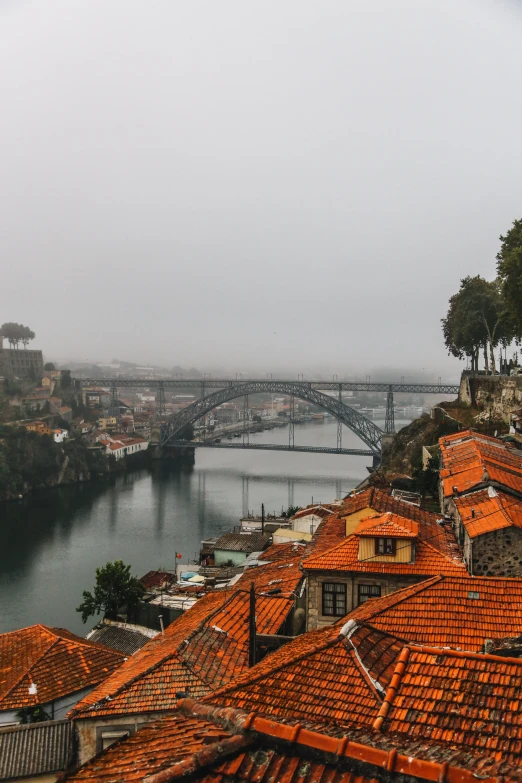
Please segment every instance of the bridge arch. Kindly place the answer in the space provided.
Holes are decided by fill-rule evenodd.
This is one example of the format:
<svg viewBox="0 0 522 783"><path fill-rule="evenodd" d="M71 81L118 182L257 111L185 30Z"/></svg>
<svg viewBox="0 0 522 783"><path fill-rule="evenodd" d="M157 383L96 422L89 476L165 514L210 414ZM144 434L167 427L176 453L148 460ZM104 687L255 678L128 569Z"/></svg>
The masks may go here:
<svg viewBox="0 0 522 783"><path fill-rule="evenodd" d="M261 393L277 393L288 396L292 396L319 406L340 421L359 437L375 454L380 456L381 450L382 430L360 413L340 400L319 391L306 382L252 381L235 383L201 398L178 413L166 424L161 426L160 445L165 447L186 426L194 423L215 408L224 403L243 396Z"/></svg>

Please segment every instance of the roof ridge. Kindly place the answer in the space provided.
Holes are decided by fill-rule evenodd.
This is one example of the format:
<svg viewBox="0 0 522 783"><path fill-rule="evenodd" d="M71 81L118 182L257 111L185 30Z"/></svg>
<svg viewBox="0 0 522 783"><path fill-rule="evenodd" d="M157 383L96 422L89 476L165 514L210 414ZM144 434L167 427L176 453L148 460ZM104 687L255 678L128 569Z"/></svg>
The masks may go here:
<svg viewBox="0 0 522 783"><path fill-rule="evenodd" d="M269 674L271 675L282 670L290 665L294 665L308 656L327 649L339 643L340 638L339 634L333 638L321 644L315 645L311 648L298 654L290 661L285 661L267 671L258 671L255 676L250 679L245 683L242 680L247 678L249 671L240 676L226 685L220 688L211 694L212 698L216 697L233 690L239 686L245 684L249 686L262 679ZM337 628L337 626L331 626L331 628ZM296 640L301 637L295 637Z"/></svg>
<svg viewBox="0 0 522 783"><path fill-rule="evenodd" d="M225 595L225 601L199 622L197 626L188 633L188 635L177 644L174 649L166 653L158 660L142 671L138 672L130 679L98 700L79 709L77 705L73 707L69 714L76 717L95 708L95 705L102 703L117 696L138 680L149 675L163 664L170 658L178 657L182 664L188 667L193 674L205 685L207 684L188 665L185 660L181 655L181 646L197 632L201 629L201 626L214 616L214 614L225 606L228 600ZM157 640L165 639L165 635L149 640L153 642ZM240 590L232 592L230 597Z"/></svg>
<svg viewBox="0 0 522 783"><path fill-rule="evenodd" d="M463 560L458 560L457 558L443 552L435 547L427 540L419 539L419 542L428 547L454 565L459 564L464 565Z"/></svg>
<svg viewBox="0 0 522 783"><path fill-rule="evenodd" d="M31 676L31 684L33 681L31 674L31 672L38 662L58 643L59 639L57 636L38 656L28 669L27 668L6 692L0 696L0 703L18 687L26 677ZM35 627L41 627L47 630L46 626L40 624L36 624L33 626L29 626L30 628ZM25 630L24 628L19 630Z"/></svg>
<svg viewBox="0 0 522 783"><path fill-rule="evenodd" d="M323 550L320 554L314 556L320 558L327 554L332 552L341 547L346 545L346 543L352 539L356 538L355 534L352 533L344 538L339 542L335 544L327 549ZM314 557L313 551L311 556L304 560L302 560L300 565L305 568L307 560L312 560Z"/></svg>
<svg viewBox="0 0 522 783"><path fill-rule="evenodd" d="M353 659L357 668L376 699L377 702L380 706L382 703L382 699L377 688L375 683L380 684L376 678L374 681L369 672L363 664L357 649L353 643L350 649L347 649L346 642L350 642L352 640L344 638L344 646L347 652Z"/></svg>
<svg viewBox="0 0 522 783"><path fill-rule="evenodd" d="M56 636L57 640L72 644L77 644L78 646L90 648L97 648L102 651L109 651L124 658L126 657L125 654L115 649L109 647L101 643L92 641L84 637L80 637L65 629L49 627L50 631ZM72 639L55 632L62 630L76 637L76 639Z"/></svg>
<svg viewBox="0 0 522 783"><path fill-rule="evenodd" d="M410 646L406 645L398 656L393 675L389 685L386 691L382 705L378 715L373 725L374 730L380 731L387 716L392 706L396 695L401 683L402 678L408 662L410 653Z"/></svg>
<svg viewBox="0 0 522 783"><path fill-rule="evenodd" d="M80 708L81 701L70 710L68 715L76 717L95 709L97 705L99 705L108 700L112 700L127 688L141 678L147 676L164 663L169 658L180 657L177 646L174 651L165 654L160 660L156 661L144 670L137 673L131 678L117 687L115 690L108 693L92 703ZM154 642L155 638L149 641ZM102 681L101 685L106 681Z"/></svg>

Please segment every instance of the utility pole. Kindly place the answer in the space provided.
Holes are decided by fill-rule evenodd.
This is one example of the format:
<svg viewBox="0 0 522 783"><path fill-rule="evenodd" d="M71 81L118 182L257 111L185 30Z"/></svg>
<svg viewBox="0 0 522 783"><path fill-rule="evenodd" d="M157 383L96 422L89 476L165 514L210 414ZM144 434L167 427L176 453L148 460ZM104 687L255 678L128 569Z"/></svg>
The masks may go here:
<svg viewBox="0 0 522 783"><path fill-rule="evenodd" d="M249 667L255 666L256 660L256 599L254 583L252 581L250 588L250 603L249 626Z"/></svg>

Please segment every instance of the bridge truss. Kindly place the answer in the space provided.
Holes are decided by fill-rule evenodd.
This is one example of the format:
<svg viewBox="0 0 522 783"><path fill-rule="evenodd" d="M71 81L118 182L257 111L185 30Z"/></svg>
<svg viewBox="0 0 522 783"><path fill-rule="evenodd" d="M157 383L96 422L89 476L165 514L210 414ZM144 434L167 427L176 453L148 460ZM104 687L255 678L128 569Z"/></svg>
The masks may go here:
<svg viewBox="0 0 522 783"><path fill-rule="evenodd" d="M299 382L281 382L269 380L241 382L212 393L197 400L172 417L168 423L161 426L160 446L167 446L186 427L193 424L218 406L233 399L259 393L277 393L304 400L322 408L351 430L363 441L374 454L380 454L381 450L382 430L357 411L344 403L341 399L330 396ZM291 429L295 417L291 416Z"/></svg>
<svg viewBox="0 0 522 783"><path fill-rule="evenodd" d="M447 395L458 394L459 386L452 384L399 383L314 380L263 379L181 378L183 377L160 379L126 378L120 379L94 378L72 378L75 388L95 386L109 389L112 396L112 408L116 411L117 401L117 389L122 388L157 388L156 413L158 419L165 420L165 388L196 389L199 393L199 399L161 426L160 446L175 445L176 437L187 425L192 424L223 403L241 397L247 398L249 394L276 393L289 396L291 400L291 411L289 427L289 447L280 447L285 450L298 449L294 445L294 403L296 398L311 402L334 416L338 420L337 447L330 453L361 452L366 454L365 450L342 450L342 425L346 426L352 431L368 446L371 453L376 455L381 453L382 430L360 413L346 404L341 396L344 391L359 392L380 392L386 394L385 433L394 433L394 392ZM248 436L243 434L243 444L223 445L223 448L249 447ZM325 394L326 390L336 392L336 396ZM219 390L209 394L209 389Z"/></svg>

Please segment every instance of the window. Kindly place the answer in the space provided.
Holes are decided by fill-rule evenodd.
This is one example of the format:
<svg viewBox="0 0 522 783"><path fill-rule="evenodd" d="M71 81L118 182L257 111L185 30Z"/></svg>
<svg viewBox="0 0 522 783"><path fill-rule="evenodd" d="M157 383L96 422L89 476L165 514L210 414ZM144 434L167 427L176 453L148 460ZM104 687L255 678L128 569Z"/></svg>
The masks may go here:
<svg viewBox="0 0 522 783"><path fill-rule="evenodd" d="M375 538L375 555L396 555L396 540L392 538Z"/></svg>
<svg viewBox="0 0 522 783"><path fill-rule="evenodd" d="M376 597L380 597L381 593L381 585L372 585L358 584L358 603L359 605L367 601L368 599Z"/></svg>
<svg viewBox="0 0 522 783"><path fill-rule="evenodd" d="M111 732L103 732L101 736L101 742L102 750L104 750L119 740L128 737L130 732L128 731L115 731Z"/></svg>
<svg viewBox="0 0 522 783"><path fill-rule="evenodd" d="M339 617L346 615L346 584L336 583L323 583L322 588L322 615Z"/></svg>

